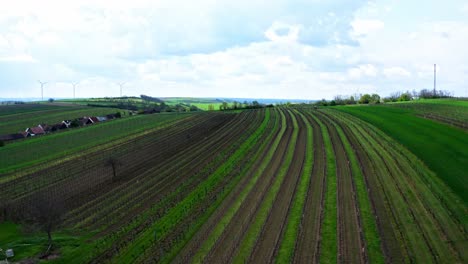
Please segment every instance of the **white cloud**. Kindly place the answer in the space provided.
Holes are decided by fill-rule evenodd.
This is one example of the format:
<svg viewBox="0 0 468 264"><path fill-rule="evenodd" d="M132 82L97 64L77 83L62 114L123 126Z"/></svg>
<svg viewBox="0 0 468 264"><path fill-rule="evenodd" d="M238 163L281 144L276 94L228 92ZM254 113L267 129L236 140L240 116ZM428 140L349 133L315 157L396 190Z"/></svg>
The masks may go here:
<svg viewBox="0 0 468 264"><path fill-rule="evenodd" d="M33 63L37 62L31 55L25 54L18 54L20 55L6 56L4 57L0 56L0 62L22 62Z"/></svg>
<svg viewBox="0 0 468 264"><path fill-rule="evenodd" d="M411 73L403 68L401 67L389 67L391 68L386 68L383 70L383 74L388 78L395 78L406 77L410 77L411 75Z"/></svg>
<svg viewBox="0 0 468 264"><path fill-rule="evenodd" d="M465 3L462 7L461 10L463 13L468 13L468 4Z"/></svg>
<svg viewBox="0 0 468 264"><path fill-rule="evenodd" d="M56 93L55 97L70 96L70 81L80 81L78 96L108 96L119 95L118 81L127 81L123 92L128 95L179 96L306 98L314 99L331 98L335 95L378 91L385 95L397 90L418 89L431 85L433 63L441 65L438 77L441 86L449 90L464 91L467 82L468 38L468 21L466 16L456 16L464 2L435 4L438 8L416 1L351 1L255 0L224 1L206 0L198 1L168 0L153 1L149 0L115 1L94 0L70 1L34 1L18 0L5 3L0 10L0 65L1 95L15 97L22 91L37 91L36 79L47 79L51 84L48 91ZM407 10L415 10L414 5L424 7L424 12L415 11L409 16L404 15Z"/></svg>
<svg viewBox="0 0 468 264"><path fill-rule="evenodd" d="M348 76L352 79L360 79L364 77L374 77L376 76L378 72L377 68L374 65L368 64L364 65L360 65L357 67L352 68L348 70Z"/></svg>
<svg viewBox="0 0 468 264"><path fill-rule="evenodd" d="M355 36L361 36L369 34L382 29L384 28L384 22L381 21L376 19L355 19L351 24L351 25L353 29L352 35Z"/></svg>
<svg viewBox="0 0 468 264"><path fill-rule="evenodd" d="M267 29L265 33L265 37L271 41L276 41L293 42L297 41L299 32L299 26L295 25L289 25L285 23L275 21L270 28Z"/></svg>

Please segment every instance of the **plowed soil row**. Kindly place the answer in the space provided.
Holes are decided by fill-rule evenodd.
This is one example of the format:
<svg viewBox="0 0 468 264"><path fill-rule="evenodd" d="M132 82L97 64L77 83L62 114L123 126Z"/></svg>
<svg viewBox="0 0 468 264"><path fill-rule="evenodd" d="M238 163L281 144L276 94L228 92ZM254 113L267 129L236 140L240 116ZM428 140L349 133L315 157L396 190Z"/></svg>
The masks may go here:
<svg viewBox="0 0 468 264"><path fill-rule="evenodd" d="M216 153L227 146L225 141L221 142L222 138L217 138L214 136L212 141L208 143L201 140L199 144L195 141L196 144L186 145L185 149L179 151L186 153L187 151L188 155L183 155L182 159L166 156L167 161L155 163L156 167L147 167L145 172L137 176L130 182L120 185L121 188L112 190L112 196L107 199L111 204L116 197L123 197L129 193L135 193L131 196L127 195L127 197L133 197L130 199L124 199L122 203L117 207L107 206L115 209L113 211L125 205L126 210L122 210L129 216L133 215L131 209L132 204L138 206L136 209L145 207L145 204L154 204L157 199L154 197L164 197L166 193L170 192L176 187L189 183L184 176L190 175L186 171L196 172L205 166L212 156L204 154L198 151L205 151L205 153ZM236 137L240 131L234 130L226 130L215 133L227 138ZM224 133L228 131L232 132L230 134ZM200 178L194 178L191 180L197 180ZM228 123L231 125L237 124L235 123ZM163 164L161 167L159 164ZM121 220L120 216L118 219Z"/></svg>
<svg viewBox="0 0 468 264"><path fill-rule="evenodd" d="M358 215L358 207L356 197L354 190L352 175L350 166L350 162L345 151L343 144L333 123L325 116L321 114L317 114L317 115L327 127L330 135L336 159L338 210L338 235L339 239L338 252L339 252L338 259L339 263L364 263L366 258L364 240L363 242L359 231L360 229Z"/></svg>
<svg viewBox="0 0 468 264"><path fill-rule="evenodd" d="M306 145L307 139L306 127L302 119L294 114L298 124L298 127L294 129L297 130L298 135L293 156L293 160L288 169L286 176L281 185L279 192L274 201L273 207L261 233L253 250L250 259L251 263L263 263L272 262L274 255L278 253L279 243L283 235L284 227L287 222L287 218L291 204L292 199L297 186L298 181L301 175L305 158Z"/></svg>
<svg viewBox="0 0 468 264"><path fill-rule="evenodd" d="M181 243L185 241L185 237L191 237L191 234L198 229L204 219L207 219L218 206L225 197L239 181L244 174L243 164L249 164L251 160L251 155L258 146L258 138L264 133L268 118L262 122L260 133L255 133L255 137L251 137L241 144L235 153L227 154L228 160L222 162L223 165L218 169L196 188L185 201L190 203L189 207L183 203L176 207L159 221L155 222L151 227L158 228L162 228L159 223L166 226L161 232L160 239L156 240L156 244L150 240L152 232L145 232L145 234L137 238L119 257L129 260L134 259L133 253L144 250L144 255L140 255L136 261L141 262L150 259L159 259L167 256L172 259L173 250L177 250ZM163 250L159 254L156 250L152 250L156 248ZM145 244L152 248L142 248Z"/></svg>
<svg viewBox="0 0 468 264"><path fill-rule="evenodd" d="M269 139L277 132L278 115L274 114L268 120L266 132L262 134L260 138L245 156L237 165L237 170L228 173L224 178L226 189L231 188L228 186L235 186L223 200L217 208L199 228L189 228L185 231L179 231L185 233L195 233L187 244L182 244L179 246L184 248L181 251L177 250L170 252L171 255L163 259L156 254L152 254L153 260L165 262L186 263L193 257L196 251L207 238L209 234L223 216L228 209L235 201L240 192L242 191L250 180L252 168L257 166L265 154L263 151L268 144ZM193 227L193 224L187 222L184 224L180 224L179 227L190 225ZM191 223L197 220L192 213L191 218ZM166 240L170 240L174 235L169 234ZM172 260L175 256L177 252L177 259ZM221 187L223 193L225 187ZM203 209L200 213L204 213ZM221 192L220 196L224 195ZM167 250L171 250L169 247Z"/></svg>
<svg viewBox="0 0 468 264"><path fill-rule="evenodd" d="M255 155L255 162L250 168L239 184L236 187L223 202L213 215L206 222L178 255L176 259L172 262L177 263L187 263L194 258L195 255L202 245L208 238L210 234L224 216L229 209L239 202L238 198L244 190L249 182L253 180L254 174L261 165L270 149L271 142L280 132L279 126L280 120L280 115L275 111L271 117L267 131L271 131L269 133L265 133L262 139L262 146L257 150L260 152Z"/></svg>
<svg viewBox="0 0 468 264"><path fill-rule="evenodd" d="M87 172L93 174L91 178L96 182L105 175L108 176L110 170L105 168L105 159L111 156L116 156L123 151L132 147L132 142L123 141L117 144L107 147L107 149L101 149L80 159L74 159L45 169L23 177L15 179L1 185L3 191L1 196L8 200L13 200L26 194L30 194L39 189L57 184L66 180L86 176ZM159 137L169 136L174 129L178 128L182 130L191 126L207 121L216 116L202 115L185 121L182 127L178 123L160 131L152 132ZM92 172L99 168L108 173L97 175ZM142 139L147 141L151 135L145 135ZM126 165L132 166L134 163L128 162ZM147 148L151 148L151 144L147 144ZM156 140L154 143L160 142ZM143 152L143 149L138 150ZM94 170L90 168L95 168Z"/></svg>
<svg viewBox="0 0 468 264"><path fill-rule="evenodd" d="M61 180L61 182L56 182L48 185L43 191L54 194L53 195L57 198L61 196L65 198L75 196L81 192L81 189L93 189L94 185L99 185L103 180L111 178L112 170L109 168L101 168L106 165L100 165L98 168L90 169L79 174L75 175L74 179L67 181ZM138 176L138 173L145 167L143 163L139 163L140 166L132 171L125 168L119 169L123 171L119 174L125 175L125 177L132 178ZM207 127L213 126L219 126L220 122L228 121L224 118L214 117L205 121ZM174 137L168 137L174 139L174 151L178 149L183 149L183 142L179 143ZM136 167L134 163L129 163L134 166L126 166L129 167ZM160 147L161 153L169 154L171 153L165 153ZM146 154L139 152L133 153L136 154ZM126 157L121 157L122 160L126 160ZM100 193L105 193L105 188ZM87 173L91 171L95 173ZM47 178L47 175L42 176ZM104 176L109 175L108 178ZM112 187L112 185L108 187Z"/></svg>
<svg viewBox="0 0 468 264"><path fill-rule="evenodd" d="M233 259L233 255L234 255L261 204L266 194L270 188L279 169L283 159L290 140L292 136L292 122L290 116L286 114L286 122L287 126L277 150L270 163L270 164L260 177L255 186L234 216L226 227L223 233L210 252L204 262L211 263L224 263Z"/></svg>
<svg viewBox="0 0 468 264"><path fill-rule="evenodd" d="M303 211L304 213L301 222L298 239L296 245L294 260L297 263L318 263L320 239L320 228L323 217L323 213L325 193L326 161L326 156L321 129L317 122L307 113L303 111L300 111L306 114L308 121L312 125L313 131L314 158L312 172L312 176L310 182L306 200Z"/></svg>
<svg viewBox="0 0 468 264"><path fill-rule="evenodd" d="M355 134L348 125L343 124L342 128L349 140L357 156L361 169L363 173L369 197L375 217L378 229L381 239L383 252L387 263L404 263L404 254L400 245L396 231L393 227L395 221L394 216L389 209L385 194L382 186L376 176L377 172L374 163L362 144L359 139L360 135Z"/></svg>
<svg viewBox="0 0 468 264"><path fill-rule="evenodd" d="M446 213L446 209L423 182L419 182L421 175L413 168L418 164L410 164L401 152L397 151L398 146L394 145L390 146L386 139L383 139L377 147L382 147L378 152L381 159L385 161L385 164L392 176L390 178L395 186L396 190L404 202L404 206L399 206L399 217L402 222L401 227L405 229L410 228L410 223L414 224L413 230L418 230L417 235L405 230L405 234L413 252L411 256L420 261L429 261L432 256L432 261L439 262L442 258L448 262L462 262L463 249L460 251L455 243L441 241L456 241L462 239L463 236L456 229L457 224ZM374 140L383 137L369 130L369 139ZM410 216L411 222L406 221L404 219L405 215ZM437 188L437 183L434 182L430 184ZM442 228L448 224L449 228Z"/></svg>
<svg viewBox="0 0 468 264"><path fill-rule="evenodd" d="M170 207L174 205L184 197L184 195L196 186L198 182L203 181L204 177L199 177L195 175L191 174L194 167L184 166L182 171L176 171L172 174L176 174L174 176L180 175L183 177L180 177L181 183L188 180L192 182L188 185L184 192L174 197L177 200L172 200L169 205L165 205L161 206L161 212L157 214L158 218L162 216L164 212L168 211ZM230 141L231 145L233 141L225 140L228 139L233 139L233 136L242 132L242 131L233 130L231 129L228 137L222 137L225 133L220 133L220 139L225 139L219 142L217 145L227 146ZM175 188L180 186L172 181L172 186L166 186L166 189L157 189L149 193L157 195L161 194L164 198L164 194L173 195L169 192ZM139 231L143 231L147 225L156 220L156 219L152 217L147 220L151 220L147 224L143 223L136 229L132 230L132 232L126 236L130 238L137 236ZM117 246L120 248L126 245L121 243ZM210 170L207 170L206 176L208 175ZM143 206L141 210L143 211L145 205L141 205ZM245 126L244 129L249 128L249 126ZM169 179L173 179L175 177L168 177ZM246 135L249 135L250 132L247 132ZM198 159L190 159L194 161ZM217 140L212 141L217 143ZM193 176L189 178L190 174ZM233 135L232 132L236 132ZM205 156L211 156L205 154ZM153 203L149 203L150 206ZM180 226L184 226L183 224ZM195 179L195 181L192 180Z"/></svg>
<svg viewBox="0 0 468 264"><path fill-rule="evenodd" d="M373 163L377 165L379 179L384 187L383 192L387 197L388 205L387 209L390 210L394 220L393 231L397 232L399 242L403 247L405 254L408 258L413 260L418 259L419 261L430 262L434 261L433 251L423 230L421 224L417 221L417 217L413 211L414 209L409 206L406 196L402 190L402 186L395 182L400 173L395 165L396 161L388 157L388 153L382 149L367 132L362 130L361 126L353 131L361 133L358 137L367 147L367 152L371 152L373 159ZM388 222L388 219L383 220ZM416 255L415 251L419 252Z"/></svg>

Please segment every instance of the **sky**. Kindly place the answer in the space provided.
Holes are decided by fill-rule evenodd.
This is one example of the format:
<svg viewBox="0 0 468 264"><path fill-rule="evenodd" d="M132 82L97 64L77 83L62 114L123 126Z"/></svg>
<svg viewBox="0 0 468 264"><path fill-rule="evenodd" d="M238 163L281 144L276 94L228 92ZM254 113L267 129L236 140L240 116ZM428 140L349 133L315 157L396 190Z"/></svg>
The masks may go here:
<svg viewBox="0 0 468 264"><path fill-rule="evenodd" d="M460 0L431 1L407 0L352 1L346 0L197 0L133 0L129 1L85 0L68 1L56 0L0 0L0 98L42 97L39 81L44 82L44 98L73 98L73 83L76 83L76 97L120 96L120 83L125 96L148 95L158 97L219 97L297 99L331 99L337 95L349 95L363 93L376 93L385 96L397 91L433 89L433 65L437 63L437 88L451 92L456 96L468 96L468 2Z"/></svg>

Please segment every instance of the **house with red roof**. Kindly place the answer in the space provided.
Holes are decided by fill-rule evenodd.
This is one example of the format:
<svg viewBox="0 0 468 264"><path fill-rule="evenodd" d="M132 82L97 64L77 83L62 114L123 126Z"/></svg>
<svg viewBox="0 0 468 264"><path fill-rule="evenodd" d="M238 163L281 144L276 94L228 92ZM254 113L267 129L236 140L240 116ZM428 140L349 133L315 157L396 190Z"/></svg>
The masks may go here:
<svg viewBox="0 0 468 264"><path fill-rule="evenodd" d="M45 134L45 132L42 126L40 124L39 126L27 128L25 131L27 133L32 136L41 135Z"/></svg>

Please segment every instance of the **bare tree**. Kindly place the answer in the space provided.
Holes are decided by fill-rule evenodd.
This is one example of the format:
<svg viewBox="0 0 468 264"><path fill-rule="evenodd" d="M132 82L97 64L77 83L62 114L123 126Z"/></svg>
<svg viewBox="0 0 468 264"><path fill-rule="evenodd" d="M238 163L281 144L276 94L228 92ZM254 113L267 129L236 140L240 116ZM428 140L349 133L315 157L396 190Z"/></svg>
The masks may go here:
<svg viewBox="0 0 468 264"><path fill-rule="evenodd" d="M117 167L121 165L121 163L116 157L110 156L106 161L106 165L111 167L112 169L113 174L112 181L115 181L117 178Z"/></svg>
<svg viewBox="0 0 468 264"><path fill-rule="evenodd" d="M46 256L49 254L53 244L52 232L62 223L63 217L65 210L64 202L59 198L50 196L46 193L40 193L35 195L34 195L30 201L30 208L28 212L24 212L25 216L25 221L31 224L39 227L39 229L47 233L48 240L48 244L47 249L42 256Z"/></svg>

